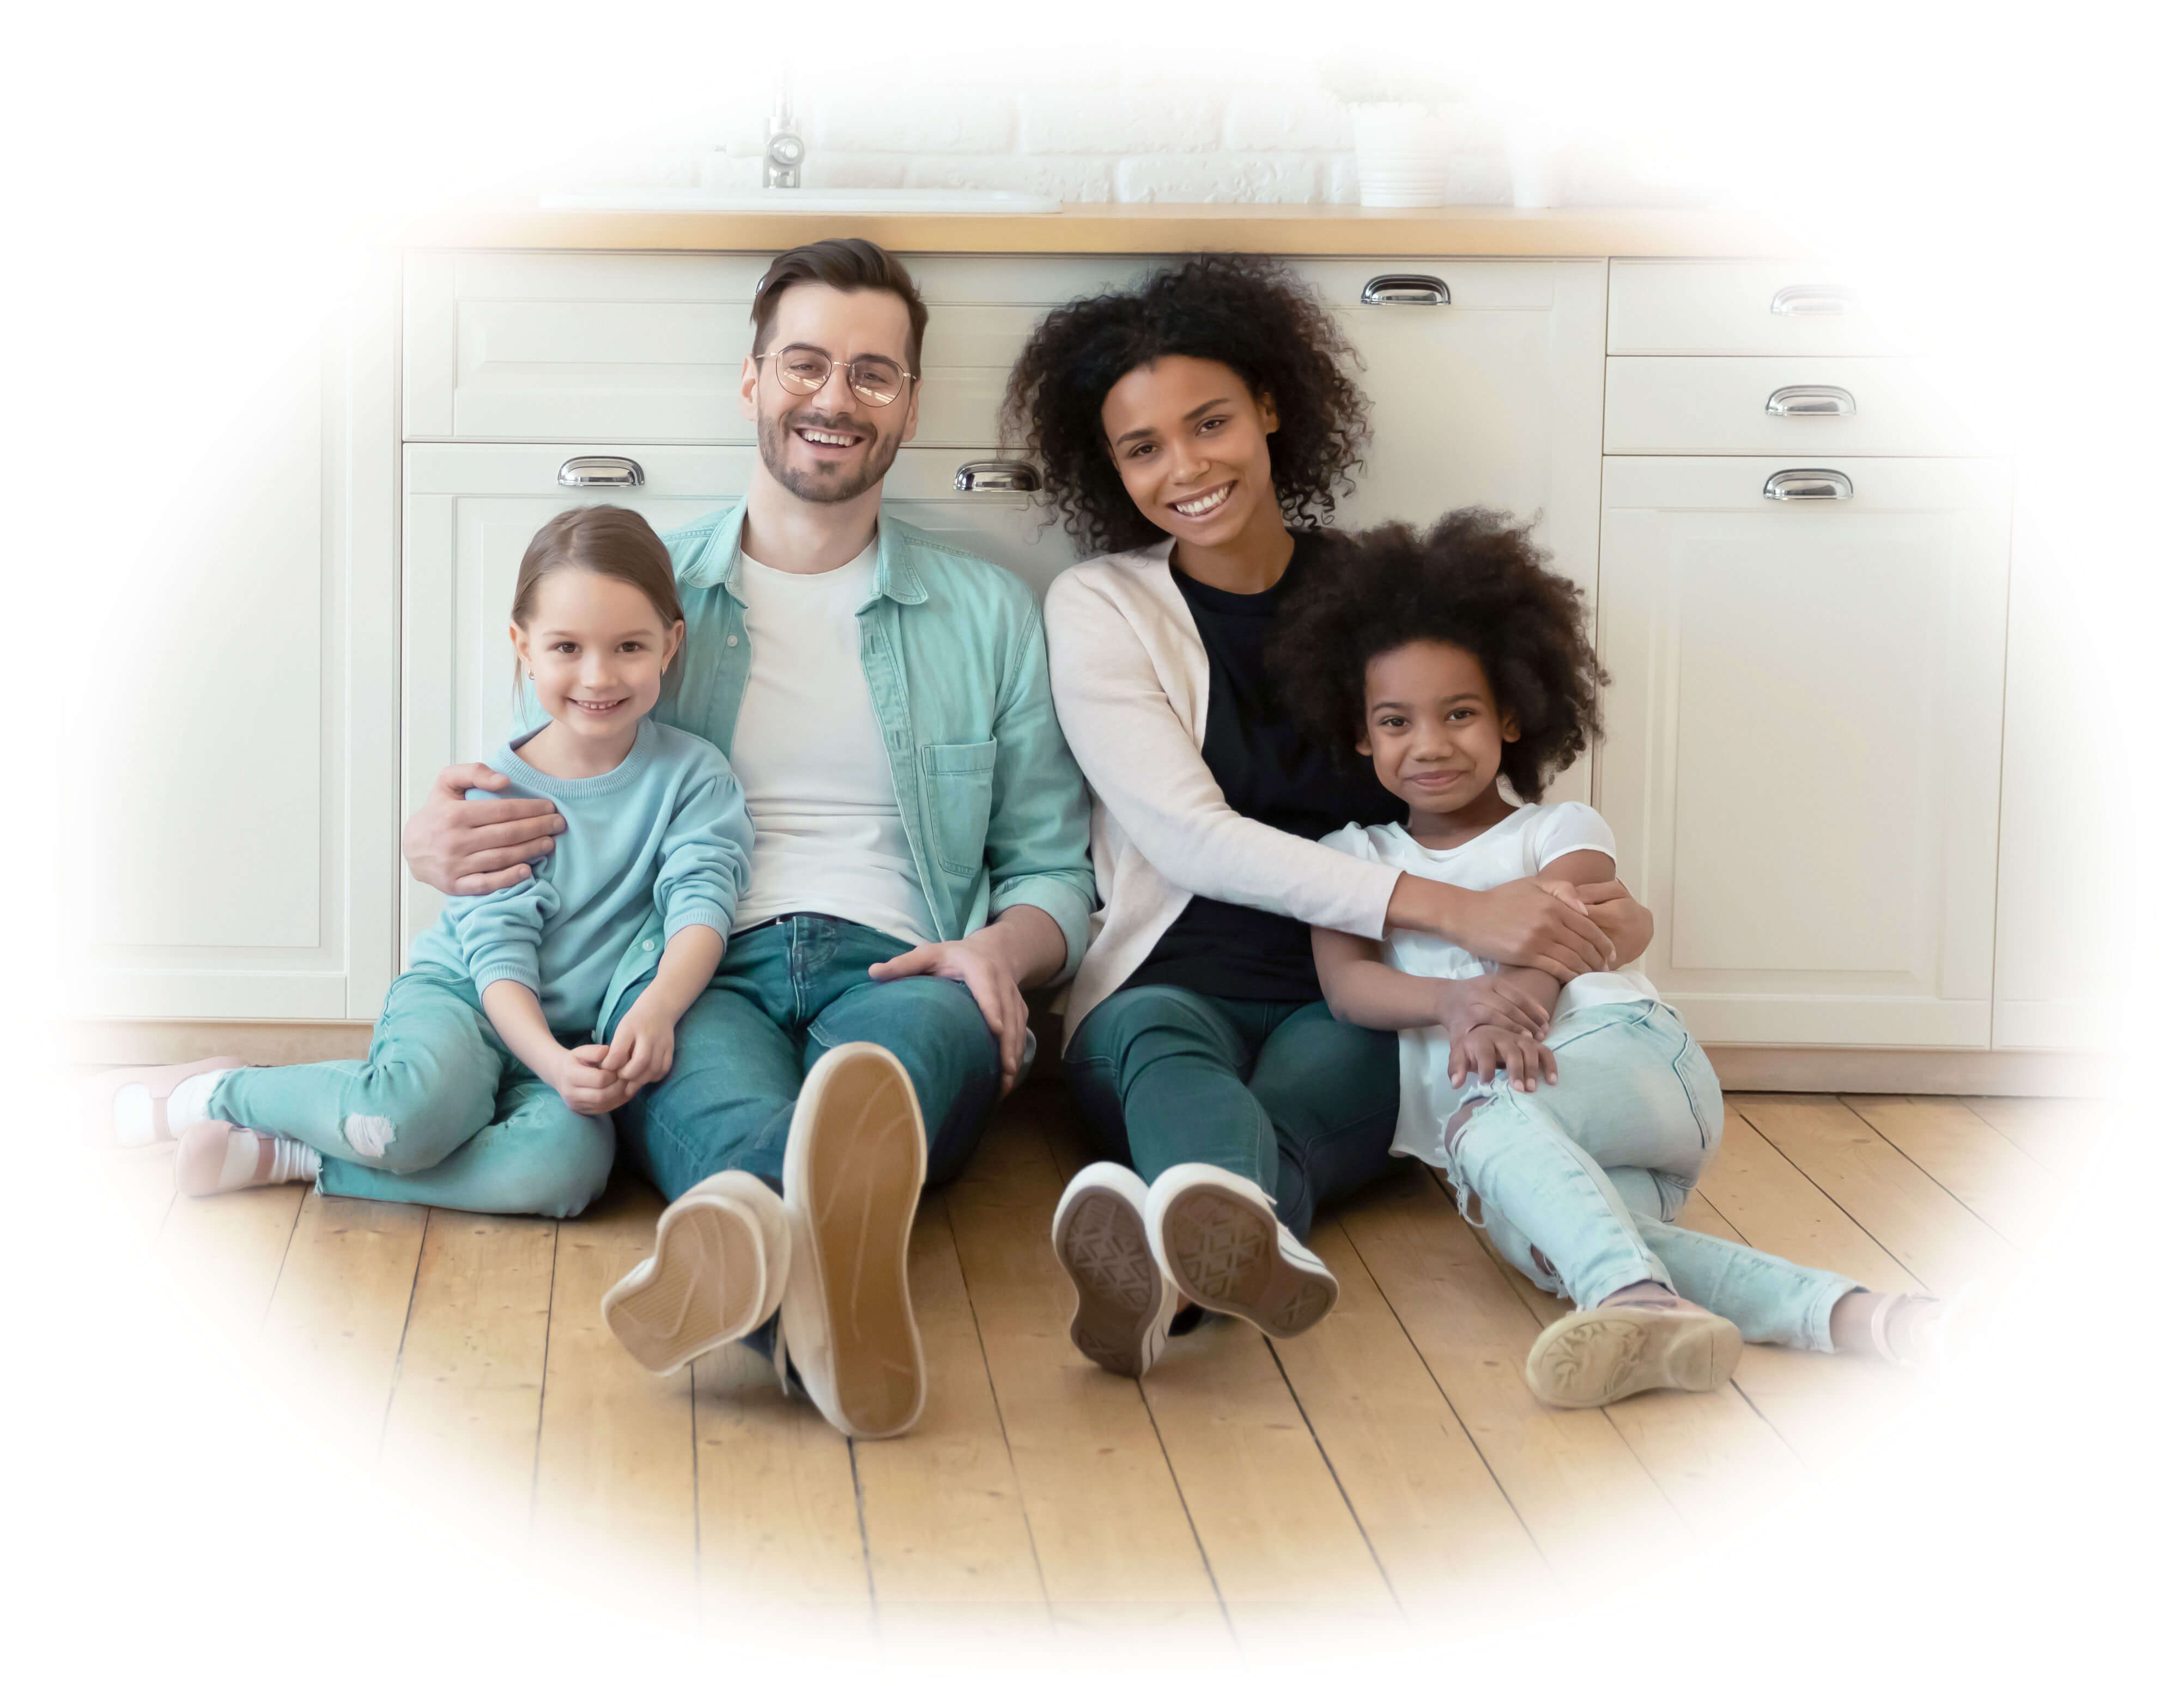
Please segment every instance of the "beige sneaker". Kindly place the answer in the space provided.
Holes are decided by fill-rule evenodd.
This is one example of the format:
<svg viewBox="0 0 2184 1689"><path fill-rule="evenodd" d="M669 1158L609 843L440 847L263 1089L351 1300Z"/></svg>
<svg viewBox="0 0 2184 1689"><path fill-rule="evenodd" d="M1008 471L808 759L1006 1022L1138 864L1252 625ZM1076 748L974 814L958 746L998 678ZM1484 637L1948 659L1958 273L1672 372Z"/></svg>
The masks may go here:
<svg viewBox="0 0 2184 1689"><path fill-rule="evenodd" d="M1077 1305L1068 1335L1078 1351L1108 1372L1131 1377L1144 1376L1162 1352L1180 1301L1176 1286L1162 1272L1153 1251L1145 1219L1148 1188L1134 1171L1112 1162L1088 1164L1070 1181L1057 1206L1050 1228L1051 1245L1076 1293Z"/></svg>
<svg viewBox="0 0 2184 1689"><path fill-rule="evenodd" d="M1524 1379L1537 1397L1549 1406L1569 1408L1596 1408L1646 1391L1666 1388L1696 1392L1715 1391L1729 1381L1741 1357L1741 1338L1732 1321L1693 1305L1661 1306L1626 1303L1574 1311L1547 1327L1532 1346L1526 1364Z"/></svg>
<svg viewBox="0 0 2184 1689"><path fill-rule="evenodd" d="M658 1374L673 1374L698 1356L746 1335L772 1315L781 1302L793 1260L789 1220L781 1196L751 1173L732 1170L707 1178L667 1207L659 1219L655 1252L605 1293L600 1308L606 1324L640 1365Z"/></svg>
<svg viewBox="0 0 2184 1689"><path fill-rule="evenodd" d="M793 1264L781 1306L778 1339L809 1396L827 1421L847 1435L878 1439L900 1435L915 1424L925 1400L925 1372L921 1341L911 1302L906 1262L910 1237L927 1166L926 1138L916 1095L899 1059L879 1045L859 1042L833 1049L812 1067L801 1089L785 1150L783 1181L794 1247Z"/></svg>
<svg viewBox="0 0 2184 1689"><path fill-rule="evenodd" d="M1329 1269L1278 1219L1272 1200L1251 1180L1211 1164L1184 1163L1168 1168L1151 1183L1145 1203L1145 1224L1154 1257L1165 1277L1191 1301L1212 1310L1245 1318L1270 1337L1290 1338L1303 1334L1331 1311L1339 1296L1339 1284Z"/></svg>

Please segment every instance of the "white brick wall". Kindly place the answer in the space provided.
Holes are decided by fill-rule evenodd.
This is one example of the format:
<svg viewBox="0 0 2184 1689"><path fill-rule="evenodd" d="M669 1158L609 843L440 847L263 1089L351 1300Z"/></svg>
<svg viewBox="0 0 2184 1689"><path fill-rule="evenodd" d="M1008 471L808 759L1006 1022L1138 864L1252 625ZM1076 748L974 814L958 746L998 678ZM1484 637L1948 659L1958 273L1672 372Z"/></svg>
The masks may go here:
<svg viewBox="0 0 2184 1689"><path fill-rule="evenodd" d="M1036 192L1070 202L1354 203L1359 194L1348 110L1309 74L1290 70L1233 81L1148 80L1112 64L1089 64L1072 74L946 83L909 75L900 86L862 93L824 81L798 95L795 116L808 149L802 180L807 187L985 189ZM755 187L767 117L767 89L738 90L706 112L683 115L611 158L592 159L555 173L553 187ZM1643 176L1600 142L1563 148L1557 162L1562 204L1669 205L1695 203L1691 192ZM1508 203L1511 176L1498 118L1485 108L1460 109L1451 125L1448 203Z"/></svg>

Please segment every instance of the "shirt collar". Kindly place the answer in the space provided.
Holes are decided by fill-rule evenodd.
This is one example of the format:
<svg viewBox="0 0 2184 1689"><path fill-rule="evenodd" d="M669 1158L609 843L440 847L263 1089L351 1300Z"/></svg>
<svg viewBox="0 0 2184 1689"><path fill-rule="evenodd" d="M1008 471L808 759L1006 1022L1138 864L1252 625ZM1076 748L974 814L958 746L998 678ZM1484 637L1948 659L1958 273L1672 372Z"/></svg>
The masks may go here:
<svg viewBox="0 0 2184 1689"><path fill-rule="evenodd" d="M883 513L878 522L878 553L874 577L875 592L905 605L924 603L929 594L912 561L912 548L901 523ZM745 501L738 499L728 510L693 566L691 582L699 588L722 586L739 605L745 602L738 590L742 556L740 537L745 513Z"/></svg>

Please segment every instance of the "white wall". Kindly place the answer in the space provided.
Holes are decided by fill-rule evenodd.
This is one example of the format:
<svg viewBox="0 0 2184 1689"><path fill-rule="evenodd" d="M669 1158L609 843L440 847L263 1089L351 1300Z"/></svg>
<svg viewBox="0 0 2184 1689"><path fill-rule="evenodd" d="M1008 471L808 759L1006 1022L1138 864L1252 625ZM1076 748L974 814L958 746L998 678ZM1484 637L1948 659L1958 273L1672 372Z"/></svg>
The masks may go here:
<svg viewBox="0 0 2184 1689"><path fill-rule="evenodd" d="M1242 79L1150 79L1097 63L1068 72L948 80L914 70L876 88L869 73L853 73L794 90L795 126L808 145L803 186L1013 190L1050 195L1067 202L1356 203L1358 193L1348 110L1307 67L1270 67ZM758 187L771 88L762 77L645 141L540 179L551 187ZM1557 203L1567 205L1676 205L1695 203L1692 192L1618 162L1604 137L1565 138L1556 151ZM1474 101L1454 107L1447 203L1507 204L1512 196L1502 114Z"/></svg>

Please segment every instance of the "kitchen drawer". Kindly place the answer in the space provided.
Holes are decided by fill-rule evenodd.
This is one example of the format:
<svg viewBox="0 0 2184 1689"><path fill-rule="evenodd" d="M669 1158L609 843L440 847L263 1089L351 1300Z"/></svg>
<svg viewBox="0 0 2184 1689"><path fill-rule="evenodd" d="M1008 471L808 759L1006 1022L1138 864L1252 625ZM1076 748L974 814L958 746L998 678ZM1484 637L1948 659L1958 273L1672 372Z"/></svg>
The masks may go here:
<svg viewBox="0 0 2184 1689"><path fill-rule="evenodd" d="M1741 354L1858 356L1899 354L1914 349L1864 307L1833 265L1784 260L1719 262L1618 260L1610 265L1607 350L1611 355Z"/></svg>
<svg viewBox="0 0 2184 1689"><path fill-rule="evenodd" d="M1923 456L1997 454L2009 449L1995 407L1973 403L1977 372L1958 371L1942 360L1925 359L1624 357L1608 360L1603 449L1608 454Z"/></svg>
<svg viewBox="0 0 2184 1689"><path fill-rule="evenodd" d="M770 259L764 254L419 253L410 257L405 285L404 435L410 439L753 443L753 426L741 415L738 392L750 342L749 302ZM919 397L919 444L989 447L999 438L997 414L1007 372L1031 327L1052 304L1140 274L1150 259L946 258L905 259L930 308Z"/></svg>

